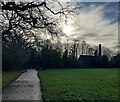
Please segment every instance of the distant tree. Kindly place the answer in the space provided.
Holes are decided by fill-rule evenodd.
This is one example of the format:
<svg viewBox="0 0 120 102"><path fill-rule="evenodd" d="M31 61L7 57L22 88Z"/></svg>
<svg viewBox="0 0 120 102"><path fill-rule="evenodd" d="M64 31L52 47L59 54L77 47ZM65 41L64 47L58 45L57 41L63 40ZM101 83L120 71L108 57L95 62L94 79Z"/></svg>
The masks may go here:
<svg viewBox="0 0 120 102"><path fill-rule="evenodd" d="M113 52L110 48L104 47L102 47L102 49L103 55L107 56L109 59L113 56Z"/></svg>
<svg viewBox="0 0 120 102"><path fill-rule="evenodd" d="M61 66L61 53L55 49L50 49L44 48L43 50L42 48L41 55L41 60L42 58L41 63L43 68L60 68Z"/></svg>
<svg viewBox="0 0 120 102"><path fill-rule="evenodd" d="M120 54L115 55L117 56L113 56L110 62L110 67L120 68Z"/></svg>
<svg viewBox="0 0 120 102"><path fill-rule="evenodd" d="M86 41L82 41L81 44L82 55L84 55L86 51L86 47L85 49L86 45Z"/></svg>
<svg viewBox="0 0 120 102"><path fill-rule="evenodd" d="M68 67L69 62L68 61L68 49L66 47L65 50L63 53L62 59L62 63L63 65L61 66L65 67Z"/></svg>
<svg viewBox="0 0 120 102"><path fill-rule="evenodd" d="M94 55L95 50L93 49L95 48L89 47L88 46L87 54L90 55Z"/></svg>

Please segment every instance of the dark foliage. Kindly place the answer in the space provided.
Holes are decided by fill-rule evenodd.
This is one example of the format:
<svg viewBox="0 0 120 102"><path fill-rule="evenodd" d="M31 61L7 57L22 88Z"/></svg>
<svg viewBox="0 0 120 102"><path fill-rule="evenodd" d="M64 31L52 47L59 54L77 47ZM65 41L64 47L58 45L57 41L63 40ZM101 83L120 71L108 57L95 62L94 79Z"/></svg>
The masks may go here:
<svg viewBox="0 0 120 102"><path fill-rule="evenodd" d="M111 61L109 63L109 67L111 67L120 68L120 54L115 55L117 56L112 57Z"/></svg>
<svg viewBox="0 0 120 102"><path fill-rule="evenodd" d="M45 47L40 51L36 51L35 49L24 49L13 46L16 48L14 49L10 49L8 52L8 49L6 53L3 48L3 70L13 69L26 68L44 69L55 68L88 68L110 68L108 67L115 68L119 68L120 66L120 54L117 55L112 57L110 61L109 61L107 56L96 56L86 55L82 55L77 59L75 59L75 57L68 54L67 50L63 51L65 52L62 52L56 49Z"/></svg>

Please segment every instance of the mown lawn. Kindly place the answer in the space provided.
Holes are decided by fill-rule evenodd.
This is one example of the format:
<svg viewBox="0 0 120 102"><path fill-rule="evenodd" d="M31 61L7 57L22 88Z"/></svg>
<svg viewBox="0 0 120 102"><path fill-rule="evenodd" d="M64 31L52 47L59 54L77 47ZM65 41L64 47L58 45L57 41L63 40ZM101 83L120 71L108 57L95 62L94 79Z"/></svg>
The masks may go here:
<svg viewBox="0 0 120 102"><path fill-rule="evenodd" d="M8 72L4 71L2 73L2 85L3 87L10 84L10 82L14 81L15 79L19 77L19 75L21 75L23 71L24 70L13 70L9 71L6 71Z"/></svg>
<svg viewBox="0 0 120 102"><path fill-rule="evenodd" d="M54 101L56 102L62 100L62 102L64 102L64 100L72 101L79 100L117 100L118 96L118 69L50 69L52 70L39 71L38 76L40 77L42 85L43 94L44 100L49 101Z"/></svg>

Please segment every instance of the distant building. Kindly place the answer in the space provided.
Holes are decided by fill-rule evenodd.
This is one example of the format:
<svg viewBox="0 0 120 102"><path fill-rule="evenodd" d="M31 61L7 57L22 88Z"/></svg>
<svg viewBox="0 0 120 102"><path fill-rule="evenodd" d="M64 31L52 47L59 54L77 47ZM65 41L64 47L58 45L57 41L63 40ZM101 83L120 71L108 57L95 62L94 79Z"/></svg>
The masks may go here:
<svg viewBox="0 0 120 102"><path fill-rule="evenodd" d="M101 48L101 44L99 44L99 48L98 52L97 49L94 53L94 57L93 55L80 55L79 60L78 58L78 63L80 67L90 68L95 67L100 67L98 68L105 66L103 67L107 67L108 61L107 57L103 56L102 55Z"/></svg>

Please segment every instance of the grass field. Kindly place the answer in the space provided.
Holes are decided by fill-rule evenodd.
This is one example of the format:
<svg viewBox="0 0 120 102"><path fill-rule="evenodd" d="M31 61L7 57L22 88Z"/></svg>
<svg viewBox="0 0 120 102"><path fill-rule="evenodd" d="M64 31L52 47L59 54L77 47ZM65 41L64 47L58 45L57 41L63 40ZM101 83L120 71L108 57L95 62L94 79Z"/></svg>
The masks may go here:
<svg viewBox="0 0 120 102"><path fill-rule="evenodd" d="M56 102L62 100L62 102L65 100L71 101L78 100L117 100L118 96L118 69L58 69L50 69L52 70L39 71L39 74L38 74L41 79L43 94L44 100L53 102L52 101L54 100Z"/></svg>
<svg viewBox="0 0 120 102"><path fill-rule="evenodd" d="M4 72L3 70L2 75L2 85L3 87L9 84L10 84L10 82L16 79L23 71L21 70L16 71L14 70L15 71L10 71Z"/></svg>

